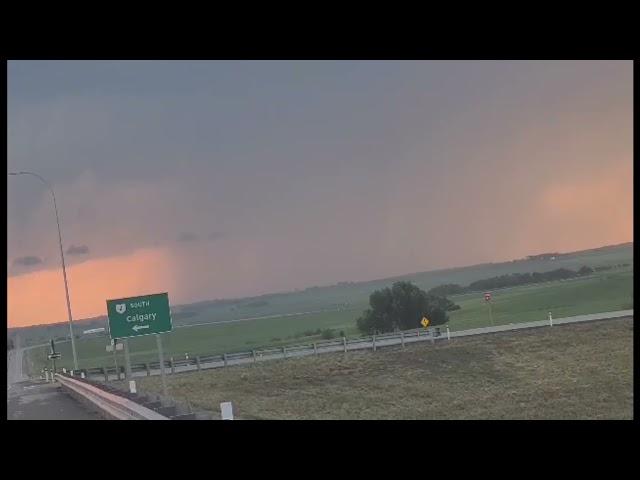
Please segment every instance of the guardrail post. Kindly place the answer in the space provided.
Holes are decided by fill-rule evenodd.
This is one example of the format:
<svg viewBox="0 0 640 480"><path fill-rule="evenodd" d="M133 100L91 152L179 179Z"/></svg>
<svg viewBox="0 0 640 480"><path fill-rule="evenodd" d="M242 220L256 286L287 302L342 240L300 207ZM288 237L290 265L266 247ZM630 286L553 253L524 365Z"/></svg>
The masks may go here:
<svg viewBox="0 0 640 480"><path fill-rule="evenodd" d="M282 348L283 358L286 358L286 348L284 345Z"/></svg>
<svg viewBox="0 0 640 480"><path fill-rule="evenodd" d="M46 369L45 371L45 380L48 384L49 380L49 373Z"/></svg>
<svg viewBox="0 0 640 480"><path fill-rule="evenodd" d="M258 362L257 361L256 357L256 353L255 350L252 350L252 355L254 363Z"/></svg>
<svg viewBox="0 0 640 480"><path fill-rule="evenodd" d="M419 338L420 334L420 329L418 329L417 331L417 335Z"/></svg>
<svg viewBox="0 0 640 480"><path fill-rule="evenodd" d="M553 325L552 315L551 312L548 312L548 317L550 325L550 326L554 326Z"/></svg>
<svg viewBox="0 0 640 480"><path fill-rule="evenodd" d="M152 375L150 373L150 365L149 363L145 363L146 370L147 372L147 376L148 376Z"/></svg>
<svg viewBox="0 0 640 480"><path fill-rule="evenodd" d="M223 353L223 357L224 367L227 367L227 354L225 353Z"/></svg>
<svg viewBox="0 0 640 480"><path fill-rule="evenodd" d="M447 338L449 342L450 340L450 331L449 326L446 327L447 331Z"/></svg>
<svg viewBox="0 0 640 480"><path fill-rule="evenodd" d="M404 337L404 332L402 331L401 330L400 335L402 348L406 347L405 346Z"/></svg>
<svg viewBox="0 0 640 480"><path fill-rule="evenodd" d="M107 368L103 366L102 368L102 372L103 372L105 378L105 382L108 382L108 373Z"/></svg>
<svg viewBox="0 0 640 480"><path fill-rule="evenodd" d="M173 357L170 357L170 362L171 374L175 374L175 366Z"/></svg>
<svg viewBox="0 0 640 480"><path fill-rule="evenodd" d="M347 351L347 344L346 337L343 337L343 343L344 353L348 352Z"/></svg>
<svg viewBox="0 0 640 480"><path fill-rule="evenodd" d="M317 344L315 342L313 343L314 355L317 355Z"/></svg>
<svg viewBox="0 0 640 480"><path fill-rule="evenodd" d="M373 351L376 351L376 335L374 334L372 338L372 343L373 345L372 344Z"/></svg>
<svg viewBox="0 0 640 480"><path fill-rule="evenodd" d="M197 371L201 369L201 365L200 356L196 356Z"/></svg>
<svg viewBox="0 0 640 480"><path fill-rule="evenodd" d="M232 404L231 402L222 402L221 404L220 402L221 412L221 416L222 420L232 420L234 419L233 415Z"/></svg>

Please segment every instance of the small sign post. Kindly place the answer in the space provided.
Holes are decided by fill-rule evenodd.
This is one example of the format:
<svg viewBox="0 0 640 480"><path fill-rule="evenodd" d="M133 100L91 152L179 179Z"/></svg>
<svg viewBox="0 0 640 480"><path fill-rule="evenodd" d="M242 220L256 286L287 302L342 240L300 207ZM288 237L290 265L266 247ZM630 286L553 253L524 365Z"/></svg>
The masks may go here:
<svg viewBox="0 0 640 480"><path fill-rule="evenodd" d="M222 420L232 420L234 419L233 414L232 403L230 402L222 402L220 405L221 408L221 412Z"/></svg>
<svg viewBox="0 0 640 480"><path fill-rule="evenodd" d="M492 297L490 292L485 292L484 297L485 301L488 305L490 322L492 327L494 325L492 315L492 303L491 301Z"/></svg>
<svg viewBox="0 0 640 480"><path fill-rule="evenodd" d="M53 367L52 370L52 379L53 381L53 376L56 372L56 359L61 357L61 354L55 351L55 346L54 341L52 338L50 341L50 354L48 355L48 359L52 360Z"/></svg>

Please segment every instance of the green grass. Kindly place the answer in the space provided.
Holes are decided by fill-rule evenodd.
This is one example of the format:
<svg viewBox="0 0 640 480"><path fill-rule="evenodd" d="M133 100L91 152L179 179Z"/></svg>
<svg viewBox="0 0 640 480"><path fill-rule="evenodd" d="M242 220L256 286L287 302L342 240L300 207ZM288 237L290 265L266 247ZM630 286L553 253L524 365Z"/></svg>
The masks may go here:
<svg viewBox="0 0 640 480"><path fill-rule="evenodd" d="M190 355L230 353L234 351L247 351L261 347L321 341L320 335L304 336L304 331L331 328L338 334L342 329L348 337L357 334L354 319L358 312L354 310L350 310L256 320L234 323L178 328L162 337L164 353L167 358L172 355L183 359L186 352ZM113 365L113 354L106 352L107 337L89 339L82 339L76 342L79 361L83 369L108 365ZM129 343L132 363L151 361L157 361L156 339L152 335L130 339ZM30 350L35 368L39 369L47 364L48 346ZM62 356L59 366L69 368L73 366L70 342L57 344ZM119 365L123 365L124 355L122 351L117 353Z"/></svg>
<svg viewBox="0 0 640 480"><path fill-rule="evenodd" d="M495 325L541 320L545 320L550 310L554 318L585 314L629 309L633 308L633 271L625 271L617 273L605 273L588 277L493 291L491 303L493 320ZM450 329L457 330L482 327L490 324L489 307L481 292L450 297L452 301L460 305L461 309L450 313Z"/></svg>
<svg viewBox="0 0 640 480"><path fill-rule="evenodd" d="M373 352L367 351L321 355L167 376L169 394L179 400L188 401L197 408L219 413L220 402L233 401L235 415L241 419L633 419L633 319L627 318L454 339L449 343L407 345L405 350L392 347ZM157 376L138 379L138 391L161 393L161 383Z"/></svg>
<svg viewBox="0 0 640 480"><path fill-rule="evenodd" d="M304 331L329 328L337 332L343 330L347 336L358 336L355 321L367 304L362 303L350 310L338 311L246 321L235 323L178 328L169 334L162 335L165 355L183 358L185 353L192 355L230 353L236 351L247 351L268 346L308 343L321 340L319 335L303 336ZM615 273L604 273L584 278L526 286L494 291L492 302L494 324L515 323L546 319L549 310L555 318L576 315L628 309L633 306L633 271L624 271ZM490 325L487 305L481 293L450 297L463 308L450 313L450 329L455 330L474 328ZM113 365L113 354L105 352L107 337L80 340L76 342L81 367L86 368ZM136 363L157 360L156 342L153 335L130 339L131 362ZM48 364L46 347L30 350L30 359L36 371ZM58 344L63 357L58 366L72 368L72 357L70 343ZM124 360L123 353L118 351L118 361L121 366Z"/></svg>

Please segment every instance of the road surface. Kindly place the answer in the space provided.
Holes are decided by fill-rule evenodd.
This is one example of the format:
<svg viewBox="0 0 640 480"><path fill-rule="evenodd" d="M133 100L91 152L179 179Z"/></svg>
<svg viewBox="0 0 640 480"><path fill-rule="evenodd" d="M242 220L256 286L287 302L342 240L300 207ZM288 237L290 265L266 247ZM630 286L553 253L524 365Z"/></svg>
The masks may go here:
<svg viewBox="0 0 640 480"><path fill-rule="evenodd" d="M7 393L7 420L97 420L101 419L97 412L91 411L64 392L58 383L47 383L43 381L31 381L27 380L9 385Z"/></svg>
<svg viewBox="0 0 640 480"><path fill-rule="evenodd" d="M8 385L22 381L27 379L23 377L22 367L23 361L23 356L24 348L18 348L13 350L9 350L7 353L7 375Z"/></svg>
<svg viewBox="0 0 640 480"><path fill-rule="evenodd" d="M102 418L96 413L91 411L64 392L58 383L47 383L41 380L30 380L25 377L22 370L24 348L18 348L7 352L7 377L8 381L7 392L7 420L97 420Z"/></svg>

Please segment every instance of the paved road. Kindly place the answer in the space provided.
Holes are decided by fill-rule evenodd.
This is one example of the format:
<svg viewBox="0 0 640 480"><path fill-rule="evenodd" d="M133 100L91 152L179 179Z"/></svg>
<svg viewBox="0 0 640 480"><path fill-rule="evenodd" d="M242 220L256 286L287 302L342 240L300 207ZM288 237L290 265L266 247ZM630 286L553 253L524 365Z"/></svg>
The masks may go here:
<svg viewBox="0 0 640 480"><path fill-rule="evenodd" d="M102 418L95 412L89 411L88 407L82 405L64 392L58 383L46 383L42 381L22 381L8 385L7 398L7 420L98 420Z"/></svg>
<svg viewBox="0 0 640 480"><path fill-rule="evenodd" d="M23 356L24 348L19 348L17 349L7 351L7 377L8 385L22 381L27 379L23 377L22 367L23 361Z"/></svg>
<svg viewBox="0 0 640 480"><path fill-rule="evenodd" d="M96 413L91 411L64 392L58 383L48 383L38 380L28 380L22 372L24 348L18 348L7 352L7 378L8 382L7 391L7 419L12 420L96 420L102 418Z"/></svg>

